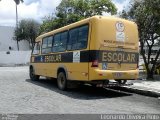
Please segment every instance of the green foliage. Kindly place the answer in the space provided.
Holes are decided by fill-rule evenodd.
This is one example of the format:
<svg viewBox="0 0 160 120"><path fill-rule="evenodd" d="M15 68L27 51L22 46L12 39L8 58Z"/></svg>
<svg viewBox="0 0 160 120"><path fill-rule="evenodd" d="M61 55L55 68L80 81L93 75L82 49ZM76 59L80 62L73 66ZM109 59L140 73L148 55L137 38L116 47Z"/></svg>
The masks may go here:
<svg viewBox="0 0 160 120"><path fill-rule="evenodd" d="M159 42L160 38L160 0L132 0L131 4L132 4L129 10L130 11L123 11L121 16L125 18L131 19L135 21L137 23L139 32L139 36L141 48L140 47L141 54L143 57L147 71L148 76L146 77L150 78L153 78L153 74L157 60L160 54L160 48L154 58L154 60L152 68L149 67L149 66L151 63L150 58L151 60L152 50L154 45L158 42ZM145 49L144 49L147 45L148 51L148 53L145 53Z"/></svg>
<svg viewBox="0 0 160 120"><path fill-rule="evenodd" d="M30 44L31 42L32 47L34 46L35 40L39 33L39 25L40 27L39 23L38 23L35 21L31 19L24 19L20 21L19 24L18 28L15 29L15 38L18 38L18 41L25 40L27 40Z"/></svg>
<svg viewBox="0 0 160 120"><path fill-rule="evenodd" d="M101 15L105 12L112 14L112 15L117 13L117 9L113 3L112 4L111 0L62 0L58 7L56 9L57 11L55 16L51 15L44 18L43 23L41 26L40 32L42 33L47 32L72 23L83 19L86 18L96 15Z"/></svg>

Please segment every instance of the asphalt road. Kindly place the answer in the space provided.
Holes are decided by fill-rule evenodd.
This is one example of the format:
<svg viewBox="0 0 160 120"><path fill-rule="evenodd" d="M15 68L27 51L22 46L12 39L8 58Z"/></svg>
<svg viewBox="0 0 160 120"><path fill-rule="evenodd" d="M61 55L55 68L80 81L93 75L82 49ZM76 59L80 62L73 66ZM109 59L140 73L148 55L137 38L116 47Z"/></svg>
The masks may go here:
<svg viewBox="0 0 160 120"><path fill-rule="evenodd" d="M69 113L76 114L82 113L87 114L112 114L114 113L121 114L125 113L130 114L148 114L146 113L160 114L160 101L158 98L154 98L135 94L133 93L119 92L87 86L83 86L79 88L75 89L71 89L68 91L60 91L57 87L55 82L50 80L42 79L39 81L34 81L34 82L29 79L28 71L28 67L0 67L0 113L28 114L67 114Z"/></svg>

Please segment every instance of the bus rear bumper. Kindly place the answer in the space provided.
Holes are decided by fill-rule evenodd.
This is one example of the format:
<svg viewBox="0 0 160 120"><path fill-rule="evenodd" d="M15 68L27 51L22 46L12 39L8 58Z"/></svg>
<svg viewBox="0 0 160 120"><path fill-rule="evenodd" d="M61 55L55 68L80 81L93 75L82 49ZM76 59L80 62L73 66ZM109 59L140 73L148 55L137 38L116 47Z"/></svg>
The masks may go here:
<svg viewBox="0 0 160 120"><path fill-rule="evenodd" d="M138 70L134 70L120 71L106 70L93 70L95 71L91 74L90 79L91 80L137 80L139 77L139 72Z"/></svg>

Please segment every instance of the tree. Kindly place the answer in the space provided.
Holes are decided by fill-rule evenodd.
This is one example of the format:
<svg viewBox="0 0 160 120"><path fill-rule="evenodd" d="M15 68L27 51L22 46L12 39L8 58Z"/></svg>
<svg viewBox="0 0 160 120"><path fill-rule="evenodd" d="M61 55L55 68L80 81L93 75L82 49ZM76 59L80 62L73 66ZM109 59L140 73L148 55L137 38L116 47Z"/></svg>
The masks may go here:
<svg viewBox="0 0 160 120"><path fill-rule="evenodd" d="M65 14L66 16L67 12L69 15L69 13L76 14L85 18L88 17L96 15L102 15L103 12L111 13L112 15L115 14L116 14L117 10L115 6L111 1L112 0L62 0L58 7L57 8L58 13Z"/></svg>
<svg viewBox="0 0 160 120"><path fill-rule="evenodd" d="M19 41L23 40L27 40L29 42L29 46L30 44L33 49L34 46L36 37L39 35L39 25L40 27L39 23L34 20L30 19L24 19L20 21L18 26L15 30L15 38L18 38Z"/></svg>
<svg viewBox="0 0 160 120"><path fill-rule="evenodd" d="M18 26L18 14L17 5L19 5L21 1L22 2L24 1L22 0L14 0L14 1L16 5L16 29ZM19 42L18 38L16 38L17 42L17 48L19 52L19 47L18 40Z"/></svg>
<svg viewBox="0 0 160 120"><path fill-rule="evenodd" d="M41 26L41 32L47 32L60 27L70 24L74 22L76 22L82 19L90 17L96 15L101 15L105 12L112 14L112 15L117 13L117 9L113 3L112 4L111 0L62 0L58 7L55 9L57 10L54 16L54 14L53 14L44 18L43 23Z"/></svg>
<svg viewBox="0 0 160 120"><path fill-rule="evenodd" d="M123 10L121 17L122 15L122 17L130 19L136 22L138 26L139 33L140 49L140 53L142 56L146 67L147 73L147 78L149 79L153 79L154 69L155 71L155 66L160 55L160 48L157 52L154 58L153 59L155 60L151 61L151 60L152 50L153 46L159 42L160 42L160 0L139 0L141 1L136 0L132 0L131 4L132 4L129 10L130 11L127 11ZM148 47L148 53L145 52L145 47ZM152 62L153 65L151 67L151 62Z"/></svg>

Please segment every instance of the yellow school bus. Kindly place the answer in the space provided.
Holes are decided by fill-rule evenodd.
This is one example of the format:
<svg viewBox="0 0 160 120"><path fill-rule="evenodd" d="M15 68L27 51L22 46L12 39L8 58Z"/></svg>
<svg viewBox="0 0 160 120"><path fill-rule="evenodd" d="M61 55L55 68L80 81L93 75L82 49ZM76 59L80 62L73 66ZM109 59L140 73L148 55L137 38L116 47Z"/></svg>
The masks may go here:
<svg viewBox="0 0 160 120"><path fill-rule="evenodd" d="M114 17L94 16L89 18L88 18L52 31L37 37L34 49L33 49L30 61L30 76L31 80L38 80L40 76L43 76L52 78L56 78L58 86L61 90L66 90L70 83L87 83L93 85L105 84L109 84L109 80L113 80L117 81L117 84L125 84L126 80L134 80L138 78L138 65L139 53L138 34L137 27L136 23L123 19Z"/></svg>

